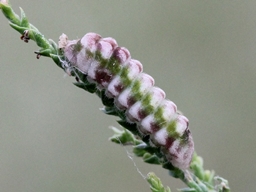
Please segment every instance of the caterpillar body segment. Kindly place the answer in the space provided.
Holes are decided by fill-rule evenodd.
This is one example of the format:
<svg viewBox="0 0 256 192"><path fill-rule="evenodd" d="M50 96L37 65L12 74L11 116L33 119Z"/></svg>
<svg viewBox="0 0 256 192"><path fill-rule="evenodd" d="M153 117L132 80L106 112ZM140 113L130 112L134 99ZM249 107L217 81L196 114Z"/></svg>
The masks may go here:
<svg viewBox="0 0 256 192"><path fill-rule="evenodd" d="M88 81L96 85L97 89L105 92L106 97L114 99L114 103L116 108L121 111L125 111L126 120L132 123L136 123L138 131L144 136L149 136L151 143L160 148L165 157L176 167L180 169L187 169L191 161L194 150L194 145L188 124L188 119L177 111L177 107L172 101L165 99L165 92L161 89L154 86L154 79L149 75L143 72L143 66L139 61L132 59L129 51L123 47L119 47L116 41L112 38L103 38L99 35L95 33L88 33L80 39L70 41L65 34L60 35L59 47L63 52L65 59L63 62L63 67L69 75L75 69L86 75Z"/></svg>

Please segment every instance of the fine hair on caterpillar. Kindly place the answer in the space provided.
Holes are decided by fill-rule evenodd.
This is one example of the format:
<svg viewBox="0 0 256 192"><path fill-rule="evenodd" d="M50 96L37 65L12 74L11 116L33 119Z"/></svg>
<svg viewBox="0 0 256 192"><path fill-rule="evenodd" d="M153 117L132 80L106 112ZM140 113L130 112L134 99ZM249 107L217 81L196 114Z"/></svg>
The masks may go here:
<svg viewBox="0 0 256 192"><path fill-rule="evenodd" d="M194 149L194 145L191 133L190 134L188 119L177 111L176 105L171 101L165 98L165 92L158 87L154 86L154 79L149 75L143 72L143 66L138 60L132 59L129 51L123 47L119 47L116 41L112 37L103 38L99 35L95 33L88 33L80 39L74 40L69 40L65 34L60 35L59 48L63 52L64 58L59 58L62 63L62 66L69 75L74 74L79 79L76 70L85 75L88 82L95 84L97 89L103 91L106 97L110 99L114 99L114 104L116 109L125 113L126 121L131 123L135 123L138 131L143 137L148 136L150 141L154 146L159 147L166 158L174 166L180 169L187 169L191 161Z"/></svg>

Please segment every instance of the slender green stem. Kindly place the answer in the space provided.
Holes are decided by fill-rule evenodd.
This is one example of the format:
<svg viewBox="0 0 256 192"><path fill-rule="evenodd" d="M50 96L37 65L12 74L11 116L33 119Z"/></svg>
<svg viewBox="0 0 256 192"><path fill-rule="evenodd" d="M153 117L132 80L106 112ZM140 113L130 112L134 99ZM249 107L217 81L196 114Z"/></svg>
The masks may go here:
<svg viewBox="0 0 256 192"><path fill-rule="evenodd" d="M37 45L41 48L40 50L35 52L37 55L37 59L41 56L51 57L58 66L62 68L61 62L60 59L58 47L56 43L53 40L47 39L44 36L35 26L30 23L29 23L24 11L20 7L21 14L20 18L10 6L9 1L5 0L1 0L3 1L0 1L0 8L5 17L9 20L9 23L11 27L17 31L22 35L21 38L25 42L29 42L27 41L31 40L35 41Z"/></svg>
<svg viewBox="0 0 256 192"><path fill-rule="evenodd" d="M116 108L112 99L107 98L102 92L96 89L95 84L88 82L85 75L79 71L75 69L76 76L82 81L74 83L77 87L81 88L91 93L96 93L101 98L102 102L105 106L103 112L109 115L119 116L121 120L117 122L126 129L123 132L113 127L114 135L109 139L113 142L124 145L134 145L134 152L137 156L142 157L143 161L147 163L162 165L164 169L168 169L171 176L175 178L178 178L184 182L188 187L180 190L186 192L190 191L199 192L213 191L224 192L229 192L228 181L220 177L214 176L214 171L204 170L203 165L203 159L195 153L190 166L192 172L185 170L181 170L172 166L161 152L159 148L151 146L149 138L143 138L137 130L136 125L126 121L125 114ZM9 20L10 26L21 34L21 38L25 43L33 39L40 48L40 50L35 52L38 58L41 56L51 57L57 65L63 69L62 62L63 56L56 43L52 40L48 40L44 36L34 25L30 24L22 8L20 18L13 10L10 5L8 0L0 0L0 7L5 17ZM157 178L153 173L149 173L147 179L150 184L151 191L171 192L169 188L164 188L159 178ZM216 181L220 183L215 184Z"/></svg>

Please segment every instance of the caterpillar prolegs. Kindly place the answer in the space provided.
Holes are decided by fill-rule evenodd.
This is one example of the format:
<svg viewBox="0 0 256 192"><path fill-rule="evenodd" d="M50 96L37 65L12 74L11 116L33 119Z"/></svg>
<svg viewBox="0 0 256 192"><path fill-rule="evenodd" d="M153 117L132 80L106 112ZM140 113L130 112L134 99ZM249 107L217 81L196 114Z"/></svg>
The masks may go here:
<svg viewBox="0 0 256 192"><path fill-rule="evenodd" d="M86 75L88 81L95 84L97 89L105 91L106 97L114 99L114 103L117 109L121 111L125 111L126 120L131 123L136 123L138 131L144 136L149 136L151 143L160 148L167 160L171 162L173 166L182 169L188 168L191 161L194 149L194 143L188 125L188 119L177 111L177 107L172 101L165 99L165 92L161 89L154 86L154 79L147 74L142 72L143 68L142 64L137 60L132 59L128 50L123 47L119 47L114 38L103 38L99 35L95 33L88 33L80 39L76 40L69 40L65 34L60 35L59 47L63 52L65 59L62 64L68 75L75 69Z"/></svg>

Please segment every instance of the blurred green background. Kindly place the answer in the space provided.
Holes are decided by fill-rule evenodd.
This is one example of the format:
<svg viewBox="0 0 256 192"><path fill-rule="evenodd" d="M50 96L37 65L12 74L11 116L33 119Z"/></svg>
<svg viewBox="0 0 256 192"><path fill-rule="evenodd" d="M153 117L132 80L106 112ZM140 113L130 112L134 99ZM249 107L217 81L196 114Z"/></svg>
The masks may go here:
<svg viewBox="0 0 256 192"><path fill-rule="evenodd" d="M159 1L153 0L119 1L115 0L103 1L76 0L72 1L53 1L11 0L13 7L19 13L19 6L24 9L30 21L47 37L57 41L61 33L66 33L70 39L81 38L86 32L97 32L104 37L111 36L117 40L120 46L125 46L130 50L132 57L141 61L144 66L144 70L155 78L157 86L163 88L168 96L189 119L197 153L204 158L206 169L214 169L217 174L229 180L232 191L255 191L256 171L256 150L255 146L256 120L256 1L203 1L171 0ZM1 14L0 19L0 64L1 68L0 87L0 192L60 192L109 191L114 192L125 191L150 191L147 183L138 173L128 157L124 148L107 141L113 132L107 128L111 125L119 127L115 122L116 118L104 115L99 109L102 105L98 98L72 85L74 79L66 76L50 59L41 57L38 61L33 51L38 49L33 41L26 45L19 39L20 35L8 26L7 20ZM161 178L165 185L169 185L173 191L184 186L181 182L168 176L167 171L158 166L148 165L135 158L137 166L143 174L153 171Z"/></svg>

